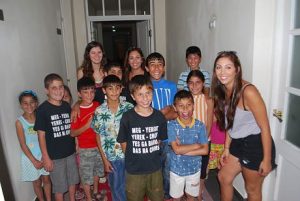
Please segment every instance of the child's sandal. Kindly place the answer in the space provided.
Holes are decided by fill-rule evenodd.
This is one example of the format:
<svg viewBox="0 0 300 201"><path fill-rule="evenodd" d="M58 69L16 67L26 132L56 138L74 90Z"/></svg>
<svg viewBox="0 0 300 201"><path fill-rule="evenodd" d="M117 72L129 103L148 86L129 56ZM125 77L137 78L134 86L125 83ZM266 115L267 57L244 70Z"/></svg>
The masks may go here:
<svg viewBox="0 0 300 201"><path fill-rule="evenodd" d="M96 201L100 201L102 196L101 195L100 193L93 193L92 195L92 199Z"/></svg>

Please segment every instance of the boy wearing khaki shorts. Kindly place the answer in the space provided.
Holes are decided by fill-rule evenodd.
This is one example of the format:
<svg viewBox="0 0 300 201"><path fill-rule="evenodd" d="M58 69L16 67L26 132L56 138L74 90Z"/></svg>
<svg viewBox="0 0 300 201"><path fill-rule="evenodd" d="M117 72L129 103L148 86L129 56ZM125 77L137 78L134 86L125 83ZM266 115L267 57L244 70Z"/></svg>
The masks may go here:
<svg viewBox="0 0 300 201"><path fill-rule="evenodd" d="M104 176L104 168L97 143L99 137L90 126L94 113L96 109L99 105L99 103L94 101L95 91L95 83L93 79L86 77L84 77L77 81L77 86L78 94L81 98L80 109L80 115L75 122L71 123L71 137L77 137L79 150L79 171L82 184L86 195L87 201L91 201L93 198L98 199L102 196L98 193L98 189L99 177ZM92 184L94 186L92 196L90 193Z"/></svg>

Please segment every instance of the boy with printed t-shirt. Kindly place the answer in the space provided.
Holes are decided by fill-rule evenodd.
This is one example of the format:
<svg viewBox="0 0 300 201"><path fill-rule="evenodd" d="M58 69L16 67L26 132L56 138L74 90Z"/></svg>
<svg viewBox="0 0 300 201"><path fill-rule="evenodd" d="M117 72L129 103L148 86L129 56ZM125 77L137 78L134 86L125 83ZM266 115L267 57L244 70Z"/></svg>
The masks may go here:
<svg viewBox="0 0 300 201"><path fill-rule="evenodd" d="M133 98L136 102L136 106L132 109L124 113L120 123L120 128L117 140L121 145L125 155L126 183L126 189L127 201L139 201L144 200L145 195L152 201L162 201L164 196L161 167L160 148L159 144L161 140L167 139L167 126L165 118L161 112L151 107L153 92L153 87L152 82L143 75L138 75L133 77L129 84L129 89Z"/></svg>
<svg viewBox="0 0 300 201"><path fill-rule="evenodd" d="M94 113L96 109L99 105L99 102L93 101L95 94L95 83L93 79L88 77L83 77L77 81L77 85L78 95L81 99L80 108L80 115L75 122L71 123L71 137L77 137L77 139L79 150L79 171L81 180L86 196L87 201L92 201L92 197L94 198L100 198L101 195L98 193L98 189L99 177L104 176L104 169L97 143L97 139L99 137L90 126ZM91 196L90 189L91 191L91 185L93 185L93 196Z"/></svg>
<svg viewBox="0 0 300 201"><path fill-rule="evenodd" d="M200 67L202 56L200 48L196 46L191 46L186 49L186 62L188 66L188 69L181 73L178 79L177 87L179 91L180 90L185 89L183 90L188 90L187 82L186 82L188 74L189 74L191 70L200 70L203 74L205 78L205 84L204 93L205 95L209 95L210 87L211 83L211 79L210 74L209 72L201 68Z"/></svg>
<svg viewBox="0 0 300 201"><path fill-rule="evenodd" d="M34 128L38 133L39 142L45 169L50 172L50 176L52 183L52 190L55 195L55 201L63 201L63 194L69 190L69 195L70 201L75 201L75 184L79 183L79 179L75 156L75 140L70 135L70 116L71 110L70 105L66 102L62 101L64 93L64 87L62 78L58 75L53 73L46 76L44 80L44 83L48 99L39 106L36 113L36 120Z"/></svg>
<svg viewBox="0 0 300 201"><path fill-rule="evenodd" d="M188 91L182 90L177 92L174 99L175 108L178 114L178 118L168 122L168 139L172 149L170 156L170 194L173 198L174 201L180 201L185 192L187 197L187 201L193 201L199 195L200 181L201 155L207 155L208 151L208 146L206 134L206 128L203 123L193 117L194 105L194 100L192 94Z"/></svg>
<svg viewBox="0 0 300 201"><path fill-rule="evenodd" d="M107 98L102 105L97 108L91 125L94 130L100 137L101 142L98 146L102 148L101 153L103 160L106 172L108 172L108 179L109 183L112 193L112 197L114 201L126 201L125 186L125 168L124 153L122 152L121 145L116 141L119 130L120 123L123 114L134 106L130 103L119 99L122 89L122 85L121 81L117 76L113 75L107 75L103 80L102 89Z"/></svg>

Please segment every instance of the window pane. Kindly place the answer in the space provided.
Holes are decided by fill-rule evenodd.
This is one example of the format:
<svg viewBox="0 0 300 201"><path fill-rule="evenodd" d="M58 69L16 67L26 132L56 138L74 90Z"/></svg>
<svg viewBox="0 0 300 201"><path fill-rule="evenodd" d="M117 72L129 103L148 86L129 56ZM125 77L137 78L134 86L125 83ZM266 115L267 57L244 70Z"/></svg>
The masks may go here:
<svg viewBox="0 0 300 201"><path fill-rule="evenodd" d="M295 4L295 8L294 13L295 13L294 15L295 19L294 24L295 28L300 28L300 0L296 0Z"/></svg>
<svg viewBox="0 0 300 201"><path fill-rule="evenodd" d="M300 36L296 36L294 37L293 46L293 50L291 66L292 70L291 68L290 86L296 88L300 88L300 81L299 77L300 73L300 56L299 58L300 52Z"/></svg>
<svg viewBox="0 0 300 201"><path fill-rule="evenodd" d="M134 7L134 0L121 0L121 15L133 15L135 14Z"/></svg>
<svg viewBox="0 0 300 201"><path fill-rule="evenodd" d="M150 15L150 0L136 0L137 10L137 15Z"/></svg>
<svg viewBox="0 0 300 201"><path fill-rule="evenodd" d="M89 16L103 16L103 13L102 0L88 0L88 10Z"/></svg>
<svg viewBox="0 0 300 201"><path fill-rule="evenodd" d="M105 4L105 15L108 16L115 15L119 15L119 9L118 0L104 0Z"/></svg>
<svg viewBox="0 0 300 201"><path fill-rule="evenodd" d="M300 117L300 97L295 95L290 94L289 97L288 112L286 130L286 140L290 142L300 148L300 137L299 133Z"/></svg>

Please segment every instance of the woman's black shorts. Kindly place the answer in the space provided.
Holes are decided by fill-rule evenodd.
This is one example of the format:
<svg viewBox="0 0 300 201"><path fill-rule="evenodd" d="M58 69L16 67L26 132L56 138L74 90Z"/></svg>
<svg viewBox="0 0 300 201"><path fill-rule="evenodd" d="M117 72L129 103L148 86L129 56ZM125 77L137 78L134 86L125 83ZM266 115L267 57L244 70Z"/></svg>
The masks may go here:
<svg viewBox="0 0 300 201"><path fill-rule="evenodd" d="M250 135L244 138L234 139L232 139L230 146L230 154L231 154L239 159L241 165L252 170L254 170L258 171L259 169L260 164L263 159L263 149L262 145L261 134L256 134L254 135ZM272 169L276 168L275 159L275 145L273 139L272 140L272 156L271 161Z"/></svg>

